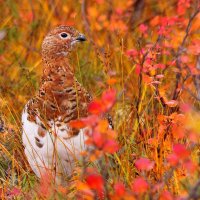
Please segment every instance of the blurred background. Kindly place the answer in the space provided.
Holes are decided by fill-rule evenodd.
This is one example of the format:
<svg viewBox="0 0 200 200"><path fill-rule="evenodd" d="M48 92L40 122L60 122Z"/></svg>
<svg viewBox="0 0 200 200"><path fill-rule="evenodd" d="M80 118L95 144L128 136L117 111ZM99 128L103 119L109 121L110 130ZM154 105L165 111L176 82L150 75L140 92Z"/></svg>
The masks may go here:
<svg viewBox="0 0 200 200"><path fill-rule="evenodd" d="M9 184L16 181L23 173L24 184L31 180L30 169L23 155L23 148L21 144L21 124L20 120L22 110L27 101L33 96L38 89L42 72L41 51L41 43L47 32L54 27L61 24L73 26L87 36L87 42L79 46L72 55L71 63L75 70L78 79L94 97L99 97L102 91L109 87L114 87L118 93L118 100L112 112L116 129L120 135L119 141L124 145L128 146L128 150L121 159L121 165L127 168L130 180L134 172L130 156L133 152L147 155L155 160L159 166L154 175L154 179L161 177L164 172L163 164L153 152L153 143L149 146L140 142L155 136L161 129L160 125L165 123L163 118L157 118L161 115L169 115L174 112L179 112L177 105L184 104L184 110L193 106L198 110L199 106L198 91L199 93L198 80L199 72L198 65L199 45L200 15L195 13L199 5L199 1L181 0L170 0L166 1L152 0L69 0L0 0L0 115L4 122L0 123L1 134L0 139L0 176L4 184ZM118 175L123 177L125 172L121 169ZM161 148L163 152L168 152L169 148ZM188 26L193 15L192 23ZM144 56L147 51L150 55ZM145 64L144 69L140 66ZM182 60L178 64L177 60ZM137 143L137 148L133 145Z"/></svg>

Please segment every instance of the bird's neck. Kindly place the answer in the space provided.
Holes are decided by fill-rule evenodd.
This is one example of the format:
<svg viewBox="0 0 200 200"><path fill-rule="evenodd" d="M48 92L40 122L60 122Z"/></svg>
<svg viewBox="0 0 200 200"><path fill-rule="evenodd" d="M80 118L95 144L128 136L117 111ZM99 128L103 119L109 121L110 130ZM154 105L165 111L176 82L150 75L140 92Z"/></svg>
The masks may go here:
<svg viewBox="0 0 200 200"><path fill-rule="evenodd" d="M59 55L59 54L54 56L53 54L53 57L51 53L51 56L45 55L47 56L42 56L43 65L44 65L43 75L50 75L49 73L53 72L54 74L56 73L58 77L60 75L59 68L61 68L65 69L66 73L73 76L74 75L74 71L70 64L69 59L69 58L63 55Z"/></svg>

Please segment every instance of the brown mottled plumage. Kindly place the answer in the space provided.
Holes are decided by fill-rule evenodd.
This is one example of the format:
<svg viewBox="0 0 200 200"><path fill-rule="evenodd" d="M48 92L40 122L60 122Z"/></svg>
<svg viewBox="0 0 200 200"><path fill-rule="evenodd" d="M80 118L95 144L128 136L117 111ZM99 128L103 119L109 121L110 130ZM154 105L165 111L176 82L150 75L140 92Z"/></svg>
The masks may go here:
<svg viewBox="0 0 200 200"><path fill-rule="evenodd" d="M55 175L56 179L61 179L57 176L62 176L63 172L72 173L74 164L79 156L81 150L84 149L84 141L83 137L84 130L75 130L68 126L69 121L80 117L84 117L88 115L87 106L91 99L90 95L88 93L75 78L73 71L70 65L68 55L76 43L83 41L85 41L85 37L72 27L66 26L59 26L48 33L43 42L42 47L42 56L44 67L40 88L35 97L30 100L25 107L22 115L23 131L23 143L25 147L25 152L32 169L38 177L47 170L55 171Z"/></svg>
<svg viewBox="0 0 200 200"><path fill-rule="evenodd" d="M73 120L78 118L87 116L87 106L91 99L90 95L87 92L80 84L76 79L68 61L67 54L71 51L72 47L71 43L73 43L80 34L73 28L64 26L60 26L50 32L45 38L42 45L42 58L44 63L44 67L42 79L40 88L38 93L35 98L30 101L28 105L29 121L36 121L36 116L40 117L41 122L43 122L43 127L45 127L45 123L48 127L51 127L51 124L47 124L45 122L55 121L57 126L63 122L67 124L70 120ZM60 33L67 32L69 38L64 40L60 38ZM72 135L77 134L77 130L73 130Z"/></svg>
<svg viewBox="0 0 200 200"><path fill-rule="evenodd" d="M72 68L70 65L68 54L72 51L75 44L86 40L85 37L72 27L66 26L58 26L47 34L42 45L42 57L44 68L39 90L35 97L28 101L22 114L23 133L22 138L25 149L25 153L28 161L32 169L38 177L48 171L55 175L56 182L64 181L63 180L66 174L71 176L75 165L80 158L80 152L85 149L84 142L84 135L85 129L72 129L69 125L69 121L88 116L88 104L91 100L91 96L89 94L76 79ZM106 116L112 128L112 122L110 117L109 115Z"/></svg>

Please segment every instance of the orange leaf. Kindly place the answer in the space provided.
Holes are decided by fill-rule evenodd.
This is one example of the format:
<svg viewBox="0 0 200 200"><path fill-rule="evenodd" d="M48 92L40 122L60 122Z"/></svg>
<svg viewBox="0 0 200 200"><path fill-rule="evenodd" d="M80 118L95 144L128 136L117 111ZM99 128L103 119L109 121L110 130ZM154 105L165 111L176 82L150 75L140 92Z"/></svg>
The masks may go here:
<svg viewBox="0 0 200 200"><path fill-rule="evenodd" d="M153 78L149 76L145 75L143 77L143 81L148 84L152 82Z"/></svg>
<svg viewBox="0 0 200 200"><path fill-rule="evenodd" d="M156 27L160 22L161 17L157 15L158 16L156 16L150 21L150 25L154 27Z"/></svg>
<svg viewBox="0 0 200 200"><path fill-rule="evenodd" d="M107 120L99 120L98 124L95 129L96 130L102 133L106 132L108 130L109 126L109 124Z"/></svg>
<svg viewBox="0 0 200 200"><path fill-rule="evenodd" d="M90 189L87 184L84 183L78 180L76 183L76 186L77 190L89 190Z"/></svg>
<svg viewBox="0 0 200 200"><path fill-rule="evenodd" d="M117 79L113 78L111 78L107 80L107 84L109 85L113 85L117 83Z"/></svg>
<svg viewBox="0 0 200 200"><path fill-rule="evenodd" d="M82 182L78 180L76 183L76 187L78 191L83 191L84 193L85 194L89 196L93 197L94 195L92 191L88 185L88 184Z"/></svg>
<svg viewBox="0 0 200 200"><path fill-rule="evenodd" d="M200 40L198 39L193 41L192 40L192 45L190 45L188 49L191 54L195 55L199 55L200 53Z"/></svg>
<svg viewBox="0 0 200 200"><path fill-rule="evenodd" d="M88 9L88 13L90 17L95 18L98 16L98 9L95 7L89 7Z"/></svg>

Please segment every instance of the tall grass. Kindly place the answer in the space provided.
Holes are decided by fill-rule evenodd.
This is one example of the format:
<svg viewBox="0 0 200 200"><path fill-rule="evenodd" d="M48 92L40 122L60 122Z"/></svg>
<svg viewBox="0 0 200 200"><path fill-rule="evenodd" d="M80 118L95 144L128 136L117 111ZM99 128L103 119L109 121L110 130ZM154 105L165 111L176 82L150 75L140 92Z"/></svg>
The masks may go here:
<svg viewBox="0 0 200 200"><path fill-rule="evenodd" d="M22 193L20 198L25 199L38 194L38 181L31 170L24 155L21 139L21 112L27 101L32 97L39 87L42 70L41 53L41 43L46 33L53 27L59 24L67 24L75 27L81 32L85 33L88 38L87 43L79 46L71 56L71 64L75 69L78 80L95 97L100 97L102 92L109 87L115 88L117 92L117 101L111 112L118 137L120 148L119 152L104 157L103 164L108 163L106 170L109 175L108 184L109 190L113 190L111 186L118 181L122 182L129 188L137 176L141 174L150 181L152 186L159 182L165 182L163 187L175 195L180 195L181 193L190 194L190 190L198 179L199 175L199 125L198 118L199 100L196 96L197 89L193 83L193 78L200 72L195 68L197 55L190 55L188 50L193 41L199 40L199 14L192 19L191 26L185 41L184 37L187 33L187 26L192 15L198 7L197 3L193 0L183 15L177 15L177 9L178 1L173 0L165 1L148 0L141 3L141 7L137 7L135 1L101 0L83 1L58 0L46 1L34 0L25 0L18 1L10 0L1 1L0 14L0 33L5 31L6 35L0 42L0 115L5 122L5 129L0 135L0 195L6 199L10 195L17 193L17 188ZM180 167L176 170L168 165L166 159L171 152L174 143L184 143L191 151L191 159L197 164L194 173L187 176L186 170ZM177 16L186 20L175 23L166 35L159 37L158 30L159 25L157 16L169 17ZM155 162L154 169L143 174L136 169L135 161L141 157L147 157ZM168 67L149 69L143 72L142 68L149 56L155 60L154 64L161 63ZM178 57L184 47L187 50L182 54L188 56L189 61L181 61L182 63L177 63ZM187 140L188 132L194 132L196 138L195 145L191 147L191 141ZM148 53L131 55L127 51L131 49L140 52L142 48ZM189 113L185 112L184 109L180 110L180 105L188 104ZM149 29L145 32L141 32L141 24L147 24ZM72 187L68 198L73 198L74 191ZM179 131L184 133L187 137L178 137ZM178 106L174 105L170 100L178 101ZM163 79L156 78L160 74L164 75ZM184 119L179 116L180 112L184 114ZM140 72L138 72L138 64L140 64ZM176 75L181 74L180 80ZM178 130L179 126L185 130ZM168 53L162 52L171 49ZM197 70L193 74L192 69ZM57 198L61 198L58 193Z"/></svg>

